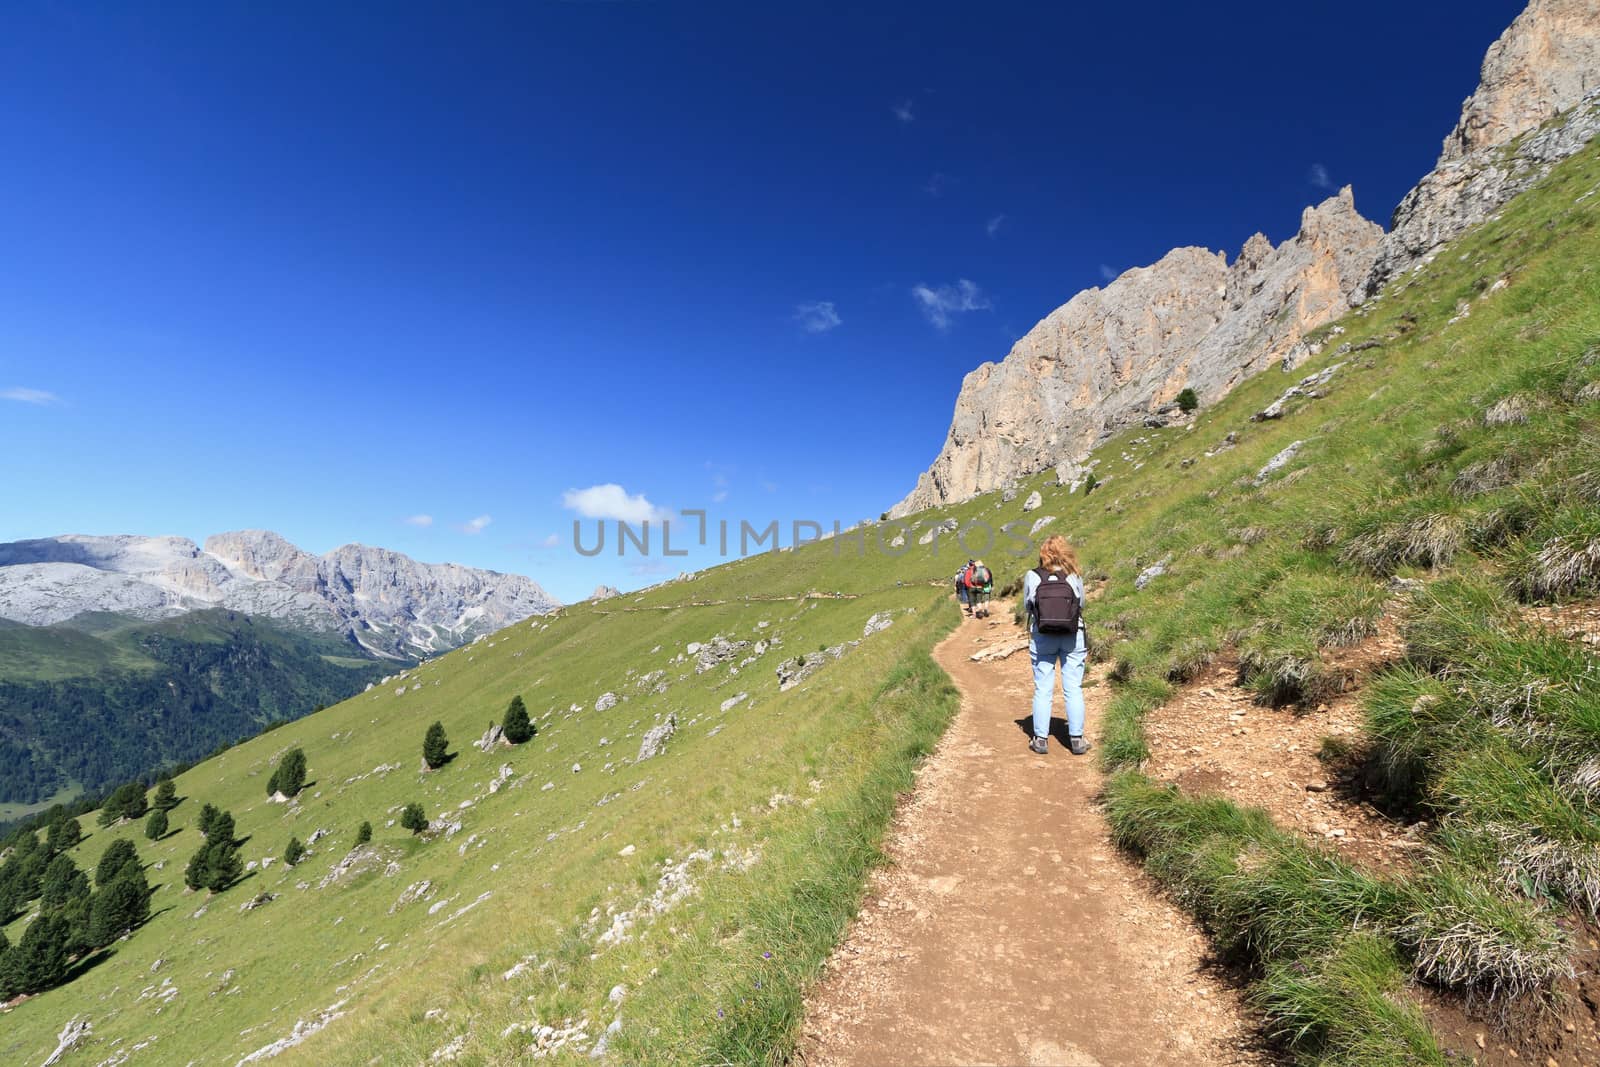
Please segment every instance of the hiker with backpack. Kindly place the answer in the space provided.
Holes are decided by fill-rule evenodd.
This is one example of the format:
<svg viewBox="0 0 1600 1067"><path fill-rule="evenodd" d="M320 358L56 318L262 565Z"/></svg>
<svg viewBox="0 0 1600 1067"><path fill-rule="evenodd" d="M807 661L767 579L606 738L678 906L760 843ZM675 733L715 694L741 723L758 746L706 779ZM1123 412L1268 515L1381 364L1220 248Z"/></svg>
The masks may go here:
<svg viewBox="0 0 1600 1067"><path fill-rule="evenodd" d="M1073 755L1084 755L1091 747L1084 739L1085 711L1082 683L1087 653L1087 642L1083 619L1083 583L1076 553L1062 535L1052 535L1040 545L1040 566L1028 572L1024 581L1023 602L1030 622L1030 650L1034 682L1031 751L1040 755L1047 754L1056 665L1060 664L1068 730L1068 746Z"/></svg>
<svg viewBox="0 0 1600 1067"><path fill-rule="evenodd" d="M966 588L968 601L972 608L972 614L976 617L989 617L990 611L988 606L992 590L992 574L981 560L969 560L967 567L963 569L962 580Z"/></svg>
<svg viewBox="0 0 1600 1067"><path fill-rule="evenodd" d="M972 612L971 600L966 582L966 568L962 567L956 574L954 578L954 586L957 598L966 614L970 616Z"/></svg>

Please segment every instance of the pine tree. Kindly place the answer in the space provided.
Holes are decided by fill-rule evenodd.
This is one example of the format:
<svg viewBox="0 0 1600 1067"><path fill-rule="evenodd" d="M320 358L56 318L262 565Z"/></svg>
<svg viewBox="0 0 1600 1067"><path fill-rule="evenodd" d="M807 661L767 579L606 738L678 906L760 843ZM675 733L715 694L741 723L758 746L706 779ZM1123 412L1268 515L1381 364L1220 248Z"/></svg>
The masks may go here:
<svg viewBox="0 0 1600 1067"><path fill-rule="evenodd" d="M185 869L185 883L192 891L204 888L214 893L224 890L243 874L243 861L231 839L220 837L203 845L191 858Z"/></svg>
<svg viewBox="0 0 1600 1067"><path fill-rule="evenodd" d="M243 874L244 864L237 848L229 841L219 841L212 849L208 861L208 878L206 886L212 893L221 892L240 878Z"/></svg>
<svg viewBox="0 0 1600 1067"><path fill-rule="evenodd" d="M146 823L145 830L146 837L152 841L157 841L167 834L169 827L169 821L165 810L158 808L150 814Z"/></svg>
<svg viewBox="0 0 1600 1067"><path fill-rule="evenodd" d="M425 815L424 810L419 803L413 802L407 804L403 810L400 820L401 826L415 834L419 834L427 829L429 822Z"/></svg>
<svg viewBox="0 0 1600 1067"><path fill-rule="evenodd" d="M158 781L152 801L152 807L164 812L169 811L177 804L175 785L170 778L163 778Z"/></svg>
<svg viewBox="0 0 1600 1067"><path fill-rule="evenodd" d="M50 822L47 833L45 848L50 855L54 855L76 846L82 838L82 830L76 818L68 816L63 810Z"/></svg>
<svg viewBox="0 0 1600 1067"><path fill-rule="evenodd" d="M302 749L297 747L285 753L266 786L269 795L281 793L286 797L293 798L303 789L306 780L307 770L306 758Z"/></svg>
<svg viewBox="0 0 1600 1067"><path fill-rule="evenodd" d="M1199 400L1194 388L1185 388L1176 396L1176 401L1183 413L1191 413L1199 407Z"/></svg>
<svg viewBox="0 0 1600 1067"><path fill-rule="evenodd" d="M363 821L358 830L355 843L358 846L366 844L371 841L372 833L372 827L370 821Z"/></svg>
<svg viewBox="0 0 1600 1067"><path fill-rule="evenodd" d="M503 734L510 743L516 745L524 743L536 735L536 727L531 723L524 703L520 695L516 695L512 699L506 711L502 725Z"/></svg>
<svg viewBox="0 0 1600 1067"><path fill-rule="evenodd" d="M0 929L0 1001L8 1000L16 994L9 984L7 957L11 949L9 940L2 929Z"/></svg>
<svg viewBox="0 0 1600 1067"><path fill-rule="evenodd" d="M41 915L32 922L14 947L6 953L7 983L16 993L38 993L61 983L67 972L67 945L72 933L67 920L51 915Z"/></svg>
<svg viewBox="0 0 1600 1067"><path fill-rule="evenodd" d="M209 838L211 826L221 812L209 802L202 806L196 822L196 827L203 838Z"/></svg>
<svg viewBox="0 0 1600 1067"><path fill-rule="evenodd" d="M290 867L295 866L305 855L306 849L303 843L296 836L291 836L283 855L283 862Z"/></svg>
<svg viewBox="0 0 1600 1067"><path fill-rule="evenodd" d="M441 722L436 721L428 728L423 745L423 759L429 769L438 769L448 761L448 741L445 730Z"/></svg>
<svg viewBox="0 0 1600 1067"><path fill-rule="evenodd" d="M87 937L92 947L104 947L131 930L143 924L150 916L149 888L142 872L135 866L123 869L114 879L95 894L91 903Z"/></svg>
<svg viewBox="0 0 1600 1067"><path fill-rule="evenodd" d="M59 910L72 900L89 895L88 879L67 854L58 854L51 861L45 872L40 893L41 909Z"/></svg>
<svg viewBox="0 0 1600 1067"><path fill-rule="evenodd" d="M139 859L136 849L130 840L118 839L107 848L98 862L95 870L94 883L97 888L103 888L120 873L122 867L130 863L139 865Z"/></svg>

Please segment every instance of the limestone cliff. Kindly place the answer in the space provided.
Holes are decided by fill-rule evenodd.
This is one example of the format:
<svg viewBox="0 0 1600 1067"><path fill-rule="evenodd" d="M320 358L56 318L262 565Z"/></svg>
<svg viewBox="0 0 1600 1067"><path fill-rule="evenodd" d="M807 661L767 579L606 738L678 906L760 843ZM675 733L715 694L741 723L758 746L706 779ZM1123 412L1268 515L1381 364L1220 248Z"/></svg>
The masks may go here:
<svg viewBox="0 0 1600 1067"><path fill-rule="evenodd" d="M1600 133L1600 0L1534 0L1485 54L1478 89L1464 102L1459 122L1446 139L1436 167L1398 205L1361 296L1375 296L1394 277L1427 264L1446 243L1483 221Z"/></svg>
<svg viewBox="0 0 1600 1067"><path fill-rule="evenodd" d="M1090 288L1053 312L1020 339L1002 362L984 364L965 378L945 446L911 494L890 512L896 517L1000 487L1015 478L1081 455L1118 428L1162 412L1186 386L1208 403L1284 355L1306 332L1340 315L1367 272L1382 229L1358 215L1349 188L1303 213L1299 234L1276 248L1261 233L1249 238L1231 268L1223 254L1197 248L1177 248L1152 266L1130 270L1103 288Z"/></svg>

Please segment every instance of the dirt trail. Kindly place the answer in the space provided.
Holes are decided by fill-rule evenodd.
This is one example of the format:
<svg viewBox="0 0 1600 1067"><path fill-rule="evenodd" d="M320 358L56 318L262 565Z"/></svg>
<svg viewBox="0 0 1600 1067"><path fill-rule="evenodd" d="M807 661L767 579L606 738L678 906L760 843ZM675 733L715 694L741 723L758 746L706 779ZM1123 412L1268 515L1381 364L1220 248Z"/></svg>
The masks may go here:
<svg viewBox="0 0 1600 1067"><path fill-rule="evenodd" d="M798 1060L809 1066L902 1064L1212 1065L1265 1063L1237 990L1208 968L1206 941L1186 915L1158 895L1148 877L1115 848L1093 799L1103 781L1092 757L1075 758L1054 740L1046 758L1029 754L1018 719L1027 715L1032 681L1025 652L981 664L969 658L980 649L1016 640L1017 632L998 603L993 620L966 620L934 653L963 694L960 715L920 772L917 786L898 814L887 845L893 863L874 874L867 901L809 1003ZM1104 688L1087 688L1090 738L1097 732ZM1064 734L1057 694L1055 727Z"/></svg>

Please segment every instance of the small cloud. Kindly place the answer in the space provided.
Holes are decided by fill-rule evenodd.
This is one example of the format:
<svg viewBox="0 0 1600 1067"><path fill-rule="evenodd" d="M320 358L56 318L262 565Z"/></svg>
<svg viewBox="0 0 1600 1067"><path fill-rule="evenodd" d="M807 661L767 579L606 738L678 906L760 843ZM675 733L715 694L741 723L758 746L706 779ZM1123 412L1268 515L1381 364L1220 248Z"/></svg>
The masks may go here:
<svg viewBox="0 0 1600 1067"><path fill-rule="evenodd" d="M469 535L477 535L494 521L489 515L480 515L456 527L462 532Z"/></svg>
<svg viewBox="0 0 1600 1067"><path fill-rule="evenodd" d="M992 238L996 236L1004 224L1007 218L1005 214L998 214L987 221L985 228L987 235Z"/></svg>
<svg viewBox="0 0 1600 1067"><path fill-rule="evenodd" d="M711 502L719 504L725 502L729 496L729 492L724 488L713 493Z"/></svg>
<svg viewBox="0 0 1600 1067"><path fill-rule="evenodd" d="M799 304L795 308L794 318L807 333L824 333L841 326L842 320L833 301L818 301Z"/></svg>
<svg viewBox="0 0 1600 1067"><path fill-rule="evenodd" d="M770 494L772 493L776 493L779 487L776 482L768 481L763 481L761 484L764 491Z"/></svg>
<svg viewBox="0 0 1600 1067"><path fill-rule="evenodd" d="M935 172L922 187L923 191L929 196L935 198L941 197L955 182L954 178L942 172Z"/></svg>
<svg viewBox="0 0 1600 1067"><path fill-rule="evenodd" d="M919 284L910 291L926 317L939 330L948 329L953 315L966 312L992 309L992 303L976 284L966 279L961 279L954 285L945 285L934 288Z"/></svg>
<svg viewBox="0 0 1600 1067"><path fill-rule="evenodd" d="M891 107L891 112L898 121L904 124L915 122L914 102L910 99L905 99Z"/></svg>
<svg viewBox="0 0 1600 1067"><path fill-rule="evenodd" d="M561 541L559 535L552 533L541 540L540 547L548 549L558 547Z"/></svg>
<svg viewBox="0 0 1600 1067"><path fill-rule="evenodd" d="M1119 275L1112 267L1107 264L1101 263L1098 267L1098 271L1100 275L1105 282L1113 281Z"/></svg>
<svg viewBox="0 0 1600 1067"><path fill-rule="evenodd" d="M619 484L607 483L583 489L569 489L562 496L563 506L586 518L614 520L633 523L653 520L662 521L671 517L671 512L653 504L642 494L630 494Z"/></svg>
<svg viewBox="0 0 1600 1067"><path fill-rule="evenodd" d="M59 403L59 397L52 393L47 391L23 387L11 387L0 391L0 399L8 400L40 406L49 406Z"/></svg>
<svg viewBox="0 0 1600 1067"><path fill-rule="evenodd" d="M1311 185L1324 190L1332 190L1334 186L1327 168L1323 163L1313 163L1309 169L1307 179Z"/></svg>
<svg viewBox="0 0 1600 1067"><path fill-rule="evenodd" d="M432 516L427 514L415 514L403 520L404 524L417 527L430 527L434 521Z"/></svg>

